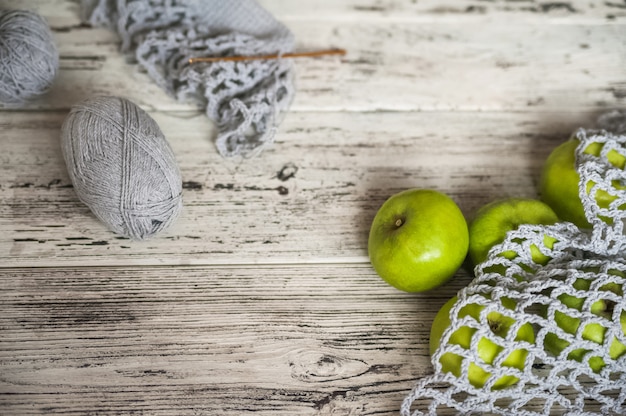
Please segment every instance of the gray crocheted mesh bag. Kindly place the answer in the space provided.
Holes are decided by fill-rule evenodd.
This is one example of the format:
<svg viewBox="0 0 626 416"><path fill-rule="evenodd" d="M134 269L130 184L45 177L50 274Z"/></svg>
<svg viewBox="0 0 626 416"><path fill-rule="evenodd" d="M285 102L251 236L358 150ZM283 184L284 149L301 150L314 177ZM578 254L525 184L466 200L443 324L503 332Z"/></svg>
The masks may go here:
<svg viewBox="0 0 626 416"><path fill-rule="evenodd" d="M224 157L242 156L247 157L257 154L262 148L273 140L282 115L291 103L294 92L292 66L288 59L260 60L237 62L188 63L189 58L240 55L249 56L286 53L293 50L295 38L287 28L253 0L82 0L83 18L93 25L104 25L116 30L122 40L122 52L131 54L157 84L178 100L196 102L206 109L207 116L218 124L216 147Z"/></svg>
<svg viewBox="0 0 626 416"><path fill-rule="evenodd" d="M434 374L421 380L402 403L401 415L475 414L528 415L625 415L626 411L626 305L624 298L626 287L626 238L623 233L626 214L626 136L605 131L580 129L574 135L580 142L576 151L576 168L581 177L579 190L587 218L592 225L591 230L582 230L571 223L564 222L549 226L526 225L508 234L504 242L492 248L486 261L476 267L476 278L458 293L458 299L450 311L451 324L443 333L439 346L432 356ZM507 316L512 323L504 335L493 331L493 319ZM442 359L456 359L460 369L457 375L443 371ZM480 342L493 344L494 358L480 353ZM532 326L535 339L520 336L528 325ZM524 360L524 364L516 366L506 359L513 355ZM471 334L471 340L465 345L455 334ZM476 374L481 371L486 377L484 384L476 383ZM607 203L596 203L596 197L601 194ZM474 313L463 313L469 307Z"/></svg>

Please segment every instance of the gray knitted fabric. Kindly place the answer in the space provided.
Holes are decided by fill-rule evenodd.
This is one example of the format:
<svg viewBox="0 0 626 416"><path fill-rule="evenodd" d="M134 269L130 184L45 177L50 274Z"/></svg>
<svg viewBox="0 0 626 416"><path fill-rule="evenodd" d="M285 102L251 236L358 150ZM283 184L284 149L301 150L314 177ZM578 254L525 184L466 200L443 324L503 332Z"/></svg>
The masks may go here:
<svg viewBox="0 0 626 416"><path fill-rule="evenodd" d="M188 63L188 58L217 56L282 54L293 50L294 38L288 29L253 0L82 0L84 18L94 25L106 25L116 30L122 39L122 52L132 54L159 86L181 101L191 100L206 108L206 114L218 125L217 149L225 157L241 156L248 157L257 154L264 146L273 141L278 124L291 102L294 93L291 63L286 59L234 62Z"/></svg>
<svg viewBox="0 0 626 416"><path fill-rule="evenodd" d="M626 172L617 157L611 162L608 155L613 150L626 157L626 136L603 131L581 130L574 134L581 141L576 151L576 167L581 177L580 192L587 218L594 227L588 231L566 222L548 226L523 226L509 234L503 243L492 248L486 261L476 267L476 278L458 293L458 300L450 312L451 326L443 332L440 345L431 358L435 374L420 380L401 406L401 415L435 415L451 410L457 414L542 415L622 415L626 414L626 285L626 238L623 231L626 214ZM493 311L516 320L505 336L497 336L490 329L487 317ZM456 354L462 364L459 377L443 372L440 360L444 354ZM484 337L501 348L490 365L477 352L478 344ZM492 375L482 387L474 387L467 379L472 362ZM451 335L462 327L472 328L471 343L467 349L450 341ZM514 350L527 350L523 371L502 364ZM535 342L516 340L520 328L527 323L533 324ZM495 390L490 387L503 376L513 376L520 380L510 386ZM466 305L481 305L480 318L458 315ZM606 207L595 201L598 192L606 192L615 198ZM603 147L598 156L584 151L592 142ZM537 249L550 260L538 255Z"/></svg>

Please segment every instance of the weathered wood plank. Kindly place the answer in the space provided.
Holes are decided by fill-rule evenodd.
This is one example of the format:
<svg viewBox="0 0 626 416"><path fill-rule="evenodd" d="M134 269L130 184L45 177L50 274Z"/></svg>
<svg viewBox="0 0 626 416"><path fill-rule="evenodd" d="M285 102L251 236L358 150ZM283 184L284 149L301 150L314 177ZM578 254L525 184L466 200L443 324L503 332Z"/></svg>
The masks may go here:
<svg viewBox="0 0 626 416"><path fill-rule="evenodd" d="M259 157L241 162L224 160L216 152L212 143L212 124L199 113L152 113L172 145L184 179L184 212L172 228L147 242L132 242L107 231L78 200L69 181L59 147L59 132L65 113L2 112L0 118L5 151L0 156L0 264L6 266L185 264L218 264L366 262L367 235L372 218L383 201L396 192L413 187L436 188L453 196L468 217L481 205L501 196L536 196L536 182L545 156L577 127L590 126L593 113L308 113L289 113L274 144Z"/></svg>
<svg viewBox="0 0 626 416"><path fill-rule="evenodd" d="M626 16L626 3L618 1L591 2L586 0L553 1L545 0L524 0L520 1L502 0L468 0L459 2L454 0L426 0L412 1L390 0L353 0L343 1L323 0L305 5L287 0L263 0L262 4L280 19L289 20L338 19L381 20L430 21L473 19L506 19L510 21L542 21L546 23L579 22L589 22L602 23L619 21Z"/></svg>
<svg viewBox="0 0 626 416"><path fill-rule="evenodd" d="M438 308L470 279L462 270L445 288L426 295L401 293L382 282L368 266L320 265L316 267L174 268L106 268L3 270L0 274L0 368L0 410L4 415L66 414L165 414L188 415L208 414L313 415L347 414L354 415L395 414L416 380L432 371L428 355L428 341L431 322Z"/></svg>
<svg viewBox="0 0 626 416"><path fill-rule="evenodd" d="M322 17L309 20L285 20L297 37L299 50L338 47L348 49L346 58L303 59L295 61L298 93L290 111L368 111L385 110L418 111L441 110L551 111L562 109L594 109L626 104L626 84L622 69L626 66L626 24L617 22L605 24L564 22L560 24L547 24L543 21L521 21L493 18L415 22L400 20L336 19ZM195 105L177 102L154 84L146 74L120 54L118 37L107 29L86 27L75 22L58 26L55 33L61 56L61 71L50 93L26 107L30 109L66 109L80 100L98 94L124 95L144 107L162 111L195 109ZM42 9L51 13L78 13L76 4L65 7Z"/></svg>
<svg viewBox="0 0 626 416"><path fill-rule="evenodd" d="M298 93L293 110L375 111L379 110L408 111L557 111L563 109L593 109L624 105L625 80L622 69L626 64L626 25L609 26L517 24L497 20L489 23L481 22L461 24L395 24L373 25L368 22L333 27L297 25L303 44L345 46L349 53L344 60L298 62Z"/></svg>
<svg viewBox="0 0 626 416"><path fill-rule="evenodd" d="M235 415L354 415L397 414L401 402L418 378L431 373L427 336L437 308L471 279L465 268L446 286L427 294L404 294L383 283L369 266L366 253L367 231L377 209L389 195L411 187L432 187L451 194L469 219L479 206L501 196L535 196L539 170L548 152L579 126L590 126L598 111L626 105L626 4L621 1L467 0L362 0L302 2L263 0L264 5L295 32L299 49L342 47L350 52L344 59L296 60L298 94L273 146L256 159L229 162L217 155L213 145L214 125L192 105L175 102L118 52L119 40L110 30L81 25L77 0L0 0L0 7L34 7L50 20L61 54L61 71L51 93L20 111L0 111L3 150L0 155L0 415L64 414ZM57 143L61 124L71 104L97 94L124 95L152 113L172 145L183 175L185 210L173 228L154 239L138 244L108 232L75 197Z"/></svg>
<svg viewBox="0 0 626 416"><path fill-rule="evenodd" d="M286 21L299 20L386 20L425 21L494 19L493 18L521 21L542 21L546 23L562 23L581 22L608 23L620 21L626 17L626 4L621 0L607 1L573 0L563 1L535 0L512 1L508 0L431 0L409 1L387 0L345 0L340 2L331 0L317 0L313 2L300 3L287 0L260 0L259 2L278 19ZM77 0L2 0L3 7L35 9L49 17L53 25L76 25L80 23L77 12L79 8Z"/></svg>

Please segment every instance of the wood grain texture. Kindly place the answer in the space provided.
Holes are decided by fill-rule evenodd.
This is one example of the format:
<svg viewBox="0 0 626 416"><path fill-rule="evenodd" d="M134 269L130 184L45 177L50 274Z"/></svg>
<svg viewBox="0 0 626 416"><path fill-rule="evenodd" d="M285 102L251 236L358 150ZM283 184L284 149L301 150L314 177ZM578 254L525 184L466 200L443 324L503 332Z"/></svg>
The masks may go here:
<svg viewBox="0 0 626 416"><path fill-rule="evenodd" d="M350 12L336 6L321 17L311 18L317 14L305 8L299 13L305 20L286 16L285 23L293 30L300 50L340 47L349 51L345 58L304 59L295 61L298 93L290 111L414 111L447 110L478 111L525 110L546 111L565 108L574 110L601 109L617 104L624 105L626 86L623 75L626 60L625 27L620 20L600 21L516 19L517 13L511 12L504 18L480 14L472 18L447 20L438 16L456 16L451 6L442 6L441 13L425 13L433 18L422 22L422 10L400 8L400 13L415 19L361 19L353 6ZM92 28L78 21L79 11L74 3L60 2L59 7L42 6L42 11L48 11L60 51L61 70L50 94L29 105L32 109L68 109L72 104L95 94L124 95L146 109L163 111L196 109L194 104L177 102L157 87L141 69L119 53L119 38L106 28ZM332 19L328 14L353 17L342 20ZM60 18L64 16L75 16L70 23Z"/></svg>
<svg viewBox="0 0 626 416"><path fill-rule="evenodd" d="M0 355L0 407L4 414L163 414L189 415L208 414L316 415L327 414L365 415L394 414L417 378L431 372L427 354L428 334L434 313L453 292L468 282L467 273L460 272L444 290L432 295L408 295L386 286L367 266L323 265L312 267L109 268L6 270L1 274Z"/></svg>
<svg viewBox="0 0 626 416"><path fill-rule="evenodd" d="M193 104L176 102L119 52L119 38L110 30L81 23L78 0L0 0L0 7L32 8L49 20L61 55L61 71L50 93L23 108L0 106L0 415L44 415L394 415L415 382L432 371L428 355L428 332L437 309L472 278L466 264L445 287L423 294L405 294L386 285L369 266L366 249L369 226L379 206L394 193L412 187L435 188L453 197L469 220L481 205L504 196L536 196L539 172L548 153L579 127L591 127L601 112L626 106L626 5L623 1L471 0L318 0L306 2L263 0L262 4L295 33L298 50L346 48L347 57L295 60L297 94L272 146L252 160L224 160L215 152L215 125ZM75 196L59 147L60 128L70 106L96 94L123 95L141 106L157 121L173 149L184 179L184 212L170 230L146 242L131 242L108 231Z"/></svg>
<svg viewBox="0 0 626 416"><path fill-rule="evenodd" d="M592 124L593 114L580 113L529 114L523 113L292 113L285 119L277 142L256 160L237 162L225 161L216 153L208 133L212 127L201 114L153 113L172 146L184 178L184 212L172 228L147 242L133 242L109 232L76 197L68 178L58 143L64 113L0 113L0 124L6 133L3 139L9 151L0 157L0 197L0 252L5 266L25 266L163 264L218 264L367 262L366 240L372 218L385 199L401 190L414 187L435 188L452 195L469 219L478 207L494 199L509 196L537 196L537 179L547 154L579 126Z"/></svg>
<svg viewBox="0 0 626 416"><path fill-rule="evenodd" d="M346 0L339 2L332 0L317 0L313 2L300 3L287 0L259 0L261 4L281 21L301 20L370 20L377 21L400 20L410 21L427 20L450 20L498 18L520 21L543 21L549 23L565 23L590 22L603 24L622 23L622 19L626 18L626 6L619 0L597 2L586 0L551 1L545 0L464 0L426 0L412 1L390 0ZM54 26L76 24L80 24L78 0L2 0L1 5L8 8L28 8L37 10L48 18Z"/></svg>

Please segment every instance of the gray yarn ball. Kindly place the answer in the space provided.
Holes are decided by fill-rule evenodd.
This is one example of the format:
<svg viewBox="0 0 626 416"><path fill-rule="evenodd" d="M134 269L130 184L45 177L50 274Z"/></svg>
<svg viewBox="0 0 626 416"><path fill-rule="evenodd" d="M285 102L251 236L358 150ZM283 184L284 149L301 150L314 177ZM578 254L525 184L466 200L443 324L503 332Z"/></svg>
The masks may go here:
<svg viewBox="0 0 626 416"><path fill-rule="evenodd" d="M79 199L89 207L94 214L114 232L136 240L148 238L169 226L179 214L182 208L182 180L173 152L157 124L146 112L128 100L116 97L95 97L73 106L63 124L61 134L62 149L69 175Z"/></svg>
<svg viewBox="0 0 626 416"><path fill-rule="evenodd" d="M48 24L41 16L34 12L22 10L0 11L0 102L11 104L19 104L42 94L48 90L56 76L59 64L59 56Z"/></svg>

